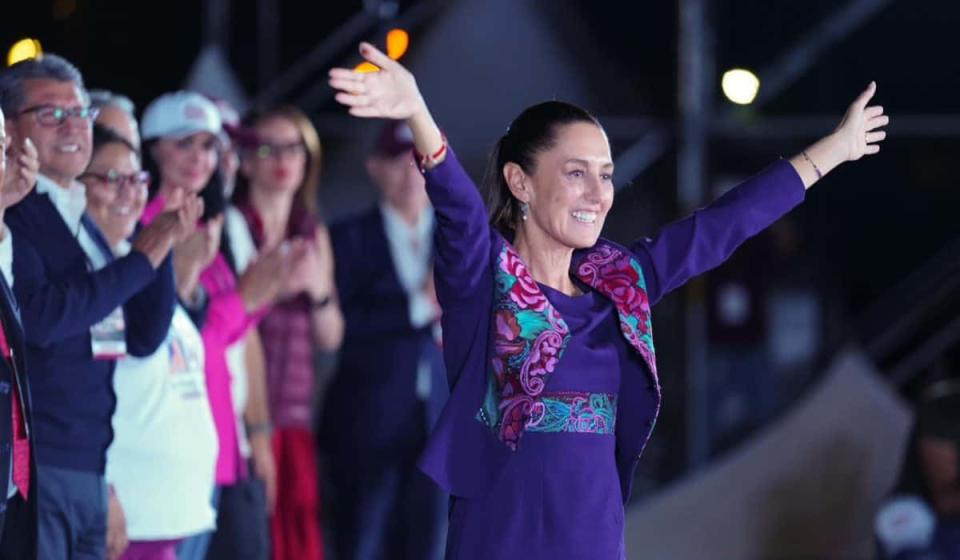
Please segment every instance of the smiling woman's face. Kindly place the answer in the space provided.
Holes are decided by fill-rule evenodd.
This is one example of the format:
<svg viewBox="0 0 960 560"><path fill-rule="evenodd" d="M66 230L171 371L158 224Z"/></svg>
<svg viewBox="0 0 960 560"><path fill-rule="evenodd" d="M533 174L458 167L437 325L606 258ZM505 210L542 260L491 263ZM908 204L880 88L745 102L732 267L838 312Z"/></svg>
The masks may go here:
<svg viewBox="0 0 960 560"><path fill-rule="evenodd" d="M529 206L528 215L523 228L537 228L560 245L575 249L591 247L597 242L606 217L612 205L614 191L612 178L613 166L608 140L602 129L593 123L578 122L557 127L553 146L535 155L533 173L523 175L527 186L525 198Z"/></svg>
<svg viewBox="0 0 960 560"><path fill-rule="evenodd" d="M112 243L131 235L144 209L147 197L147 183L137 181L137 177L141 170L140 161L136 154L123 144L117 142L113 142L103 146L96 151L86 171L79 178L86 185L87 199L87 212Z"/></svg>
<svg viewBox="0 0 960 560"><path fill-rule="evenodd" d="M216 136L208 132L199 132L180 138L159 138L153 148L153 155L158 165L161 177L157 178L163 183L177 187L191 194L198 194L209 182L218 162L218 141Z"/></svg>

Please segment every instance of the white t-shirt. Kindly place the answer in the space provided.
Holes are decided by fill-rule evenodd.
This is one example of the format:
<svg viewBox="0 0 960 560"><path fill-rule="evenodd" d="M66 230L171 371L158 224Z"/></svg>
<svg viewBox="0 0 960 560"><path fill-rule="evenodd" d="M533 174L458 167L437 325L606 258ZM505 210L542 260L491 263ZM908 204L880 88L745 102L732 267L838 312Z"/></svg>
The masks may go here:
<svg viewBox="0 0 960 560"><path fill-rule="evenodd" d="M184 310L177 305L166 341L153 355L145 358L128 357L118 361L114 379L117 407L113 417L114 439L107 452L106 478L113 486L126 515L128 537L132 540L161 540L187 537L213 528L216 515L210 503L214 485L218 440L206 392L203 343L199 333Z"/></svg>

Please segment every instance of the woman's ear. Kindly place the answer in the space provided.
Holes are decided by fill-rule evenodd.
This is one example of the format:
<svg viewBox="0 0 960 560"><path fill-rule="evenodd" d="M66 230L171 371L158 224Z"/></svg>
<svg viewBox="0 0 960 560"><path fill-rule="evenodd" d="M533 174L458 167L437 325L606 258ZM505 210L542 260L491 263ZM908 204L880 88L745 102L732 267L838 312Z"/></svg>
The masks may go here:
<svg viewBox="0 0 960 560"><path fill-rule="evenodd" d="M521 166L514 162L507 162L502 169L504 179L513 196L521 202L528 203L530 198L529 183L527 176Z"/></svg>

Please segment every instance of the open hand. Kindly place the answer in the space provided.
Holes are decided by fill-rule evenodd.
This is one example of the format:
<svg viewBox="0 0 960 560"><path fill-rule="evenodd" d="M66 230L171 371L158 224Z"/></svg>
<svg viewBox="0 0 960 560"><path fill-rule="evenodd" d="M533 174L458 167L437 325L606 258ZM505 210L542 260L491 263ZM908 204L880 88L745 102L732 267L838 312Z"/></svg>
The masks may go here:
<svg viewBox="0 0 960 560"><path fill-rule="evenodd" d="M185 197L182 203L176 212L177 222L177 226L174 231L174 237L173 242L175 245L181 243L197 231L198 222L203 213L204 207L204 202L199 196L194 194ZM219 224L215 224L213 229L217 231L217 243L219 243L219 230L222 225L222 217L218 215Z"/></svg>
<svg viewBox="0 0 960 560"><path fill-rule="evenodd" d="M281 244L275 248L259 255L242 274L238 280L238 290L248 311L252 313L267 305L274 303L285 285L291 262L291 248L289 244Z"/></svg>
<svg viewBox="0 0 960 560"><path fill-rule="evenodd" d="M161 214L138 233L133 241L133 250L145 254L154 269L158 268L173 247L173 243L177 232L181 226L177 211L168 211Z"/></svg>
<svg viewBox="0 0 960 560"><path fill-rule="evenodd" d="M186 301L190 301L198 282L200 274L207 268L219 252L223 223L223 214L209 220L176 244L173 250L174 267L177 290L180 297Z"/></svg>
<svg viewBox="0 0 960 560"><path fill-rule="evenodd" d="M351 115L359 117L396 119L401 120L408 119L424 108L424 102L413 75L401 65L368 43L364 42L360 44L360 54L367 60L380 68L378 72L363 73L341 68L335 68L329 71L329 84L338 92L335 98L338 102L348 107Z"/></svg>
<svg viewBox="0 0 960 560"><path fill-rule="evenodd" d="M294 296L300 293L305 293L314 301L318 301L330 295L333 291L333 262L328 231L320 225L315 231L314 237L297 240L300 244L291 246L290 268L283 291L285 296Z"/></svg>
<svg viewBox="0 0 960 560"><path fill-rule="evenodd" d="M294 297L307 290L316 267L316 253L310 239L297 238L287 242L289 253L289 268L281 291L283 297Z"/></svg>
<svg viewBox="0 0 960 560"><path fill-rule="evenodd" d="M852 103L834 133L841 141L847 152L845 161L855 161L866 155L876 154L880 150L879 143L885 139L887 133L880 129L889 123L889 117L884 114L883 106L867 106L875 94L877 89L876 82L871 82L866 89Z"/></svg>
<svg viewBox="0 0 960 560"><path fill-rule="evenodd" d="M9 155L9 162L0 192L0 208L8 208L20 202L33 188L36 184L39 164L37 149L29 138L25 138L21 146L17 149L12 149Z"/></svg>
<svg viewBox="0 0 960 560"><path fill-rule="evenodd" d="M212 262L219 250L223 224L222 216L218 216L209 220L204 224L197 227L174 246L175 262L202 271Z"/></svg>

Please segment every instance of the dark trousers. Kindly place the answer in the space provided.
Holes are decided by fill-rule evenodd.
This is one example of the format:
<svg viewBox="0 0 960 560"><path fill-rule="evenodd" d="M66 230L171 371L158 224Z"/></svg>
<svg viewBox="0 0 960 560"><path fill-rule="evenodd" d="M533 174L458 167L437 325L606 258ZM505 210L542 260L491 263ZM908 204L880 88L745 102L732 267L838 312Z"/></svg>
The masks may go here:
<svg viewBox="0 0 960 560"><path fill-rule="evenodd" d="M211 539L206 558L210 560L266 560L270 554L270 547L265 488L261 480L254 476L252 468L250 477L233 485L221 487L220 501L217 516L217 528Z"/></svg>
<svg viewBox="0 0 960 560"><path fill-rule="evenodd" d="M325 493L331 500L326 512L332 518L330 535L333 539L337 560L437 560L441 559L446 531L447 509L447 496L415 466L419 452L382 454L359 461L345 461L341 458L330 457L330 488Z"/></svg>
<svg viewBox="0 0 960 560"><path fill-rule="evenodd" d="M102 560L106 555L107 501L107 487L104 476L94 473L40 465L38 478L43 482L34 490L38 496L39 537L38 542L38 556L43 559Z"/></svg>
<svg viewBox="0 0 960 560"><path fill-rule="evenodd" d="M23 498L21 494L17 493L7 501L7 506L4 514L3 531L0 537L0 560L16 560L37 558L36 548L37 544L37 531L35 513L35 508Z"/></svg>

